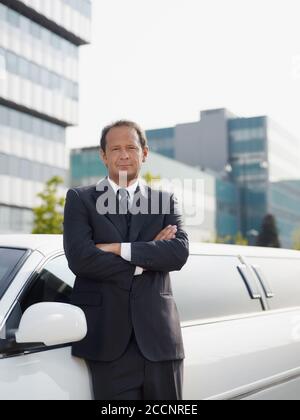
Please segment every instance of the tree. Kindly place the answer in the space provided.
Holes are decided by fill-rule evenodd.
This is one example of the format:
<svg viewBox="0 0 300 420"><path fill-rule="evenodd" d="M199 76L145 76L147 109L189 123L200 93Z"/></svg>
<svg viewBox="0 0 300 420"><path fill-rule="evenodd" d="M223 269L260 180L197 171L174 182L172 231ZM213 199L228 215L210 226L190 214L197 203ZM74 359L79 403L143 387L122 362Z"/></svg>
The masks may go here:
<svg viewBox="0 0 300 420"><path fill-rule="evenodd" d="M277 228L277 224L274 216L270 214L267 214L264 218L262 224L260 233L257 240L257 246L265 247L269 247L280 248L281 246L279 239L278 229Z"/></svg>
<svg viewBox="0 0 300 420"><path fill-rule="evenodd" d="M149 186L156 181L162 180L160 179L162 178L158 175L156 176L155 177L152 173L148 172L144 174L143 177L146 182Z"/></svg>
<svg viewBox="0 0 300 420"><path fill-rule="evenodd" d="M212 243L223 244L228 244L232 243L232 237L229 235L222 237L221 236L217 236Z"/></svg>
<svg viewBox="0 0 300 420"><path fill-rule="evenodd" d="M300 251L300 228L296 229L293 235L293 249L298 250Z"/></svg>
<svg viewBox="0 0 300 420"><path fill-rule="evenodd" d="M234 238L234 242L236 245L247 246L249 245L249 241L244 237L243 236L241 232L238 232L236 236Z"/></svg>
<svg viewBox="0 0 300 420"><path fill-rule="evenodd" d="M42 203L40 206L33 209L34 215L34 226L32 232L34 234L63 234L63 210L65 202L65 198L57 196L57 187L64 182L62 178L55 176L49 180L46 184L44 191L36 195L42 199Z"/></svg>
<svg viewBox="0 0 300 420"><path fill-rule="evenodd" d="M224 237L217 236L213 242L213 243L224 244L232 244L246 246L248 245L248 240L242 236L241 232L239 232L234 236L232 236L228 235Z"/></svg>

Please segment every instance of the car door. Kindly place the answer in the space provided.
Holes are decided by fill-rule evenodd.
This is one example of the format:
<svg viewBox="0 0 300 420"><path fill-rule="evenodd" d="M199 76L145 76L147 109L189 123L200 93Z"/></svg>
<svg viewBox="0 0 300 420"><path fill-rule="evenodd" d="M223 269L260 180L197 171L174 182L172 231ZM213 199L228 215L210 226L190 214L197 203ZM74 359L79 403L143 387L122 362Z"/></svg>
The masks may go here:
<svg viewBox="0 0 300 420"><path fill-rule="evenodd" d="M171 273L173 290L180 314L186 358L184 372L184 398L197 400L208 399L224 400L237 399L300 399L300 303L299 292L300 260L286 259L247 258L225 255L191 255L188 264L179 272ZM260 267L263 282L259 281L251 265ZM265 298L267 289L270 293L270 298Z"/></svg>
<svg viewBox="0 0 300 420"><path fill-rule="evenodd" d="M267 307L266 316L263 322L269 325L269 329L272 333L265 334L266 340L266 347L270 349L268 359L264 365L264 369L268 368L265 377L265 382L261 384L259 392L255 395L251 394L246 399L291 400L300 400L300 280L300 261L299 254L294 251L277 251L273 257L270 250L270 256L264 257L259 255L247 257L247 261L253 268L259 280L263 286L265 295L267 300Z"/></svg>
<svg viewBox="0 0 300 420"><path fill-rule="evenodd" d="M87 366L83 360L71 356L71 345L67 344L62 346L50 347L34 344L26 344L0 350L0 399L65 399L69 400L82 399L92 399L92 389ZM5 324L5 334L8 338L11 331L17 329L22 314L31 305L42 302L58 302L69 303L69 298L75 279L73 274L69 269L64 255L57 255L47 260L42 267L26 284L19 297L14 303Z"/></svg>
<svg viewBox="0 0 300 420"><path fill-rule="evenodd" d="M250 383L261 379L259 357L264 351L264 329L260 328L263 311L261 292L254 280L245 272L245 279L241 274L240 267L247 268L238 257L227 255L191 255L187 264L181 271L171 273L173 291L180 315L185 350L184 375L184 399L193 400L199 400L213 398L222 395L227 399L226 393L240 388Z"/></svg>

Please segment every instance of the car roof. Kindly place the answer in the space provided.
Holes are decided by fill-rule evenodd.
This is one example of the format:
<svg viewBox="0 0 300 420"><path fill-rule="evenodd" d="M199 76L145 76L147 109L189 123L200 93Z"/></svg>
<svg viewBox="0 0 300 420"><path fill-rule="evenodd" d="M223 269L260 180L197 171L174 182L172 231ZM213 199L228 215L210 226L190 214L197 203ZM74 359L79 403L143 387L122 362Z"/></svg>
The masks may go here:
<svg viewBox="0 0 300 420"><path fill-rule="evenodd" d="M203 255L214 255L219 256L223 255L252 257L256 256L270 258L270 257L287 258L300 258L300 252L296 250L266 247L243 246L237 245L220 244L208 243L192 243L190 246L190 254Z"/></svg>
<svg viewBox="0 0 300 420"><path fill-rule="evenodd" d="M48 255L56 251L63 250L63 235L48 235L40 234L42 235L32 234L6 234L4 235L0 235L0 247L12 247L29 249L38 251L45 255Z"/></svg>
<svg viewBox="0 0 300 420"><path fill-rule="evenodd" d="M230 245L207 243L190 243L190 254L199 255L211 255L222 256L220 255L243 256L275 257L282 258L300 258L300 252L298 251L285 249L267 248L244 246ZM12 235L0 235L0 247L13 247L24 248L38 251L45 255L48 255L54 252L63 250L63 235L48 235L18 234Z"/></svg>

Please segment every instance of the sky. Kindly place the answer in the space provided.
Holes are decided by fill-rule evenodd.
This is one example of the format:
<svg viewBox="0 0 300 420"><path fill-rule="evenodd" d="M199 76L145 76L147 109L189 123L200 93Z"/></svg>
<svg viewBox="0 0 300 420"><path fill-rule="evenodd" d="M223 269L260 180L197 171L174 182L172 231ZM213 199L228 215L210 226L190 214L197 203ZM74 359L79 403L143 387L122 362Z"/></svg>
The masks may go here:
<svg viewBox="0 0 300 420"><path fill-rule="evenodd" d="M215 108L227 108L238 116L268 115L297 137L300 137L300 27L299 23L300 9L300 0L97 0L93 0L92 44L80 48L80 87L79 126L67 129L67 143L69 148L98 145L102 128L110 122L124 118L136 121L146 130L200 120L200 110Z"/></svg>

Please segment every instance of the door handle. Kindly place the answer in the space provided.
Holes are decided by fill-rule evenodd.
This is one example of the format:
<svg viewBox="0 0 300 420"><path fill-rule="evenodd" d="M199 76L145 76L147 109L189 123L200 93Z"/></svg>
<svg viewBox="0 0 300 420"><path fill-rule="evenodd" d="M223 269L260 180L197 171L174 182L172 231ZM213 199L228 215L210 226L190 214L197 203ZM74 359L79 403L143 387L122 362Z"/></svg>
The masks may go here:
<svg viewBox="0 0 300 420"><path fill-rule="evenodd" d="M256 274L262 286L267 297L268 298L274 298L275 295L270 286L265 276L264 275L262 270L260 266L256 265L253 265L252 267Z"/></svg>
<svg viewBox="0 0 300 420"><path fill-rule="evenodd" d="M262 297L258 287L258 285L254 276L250 269L247 265L243 264L237 267L244 281L245 282L249 292L252 299L261 299Z"/></svg>

